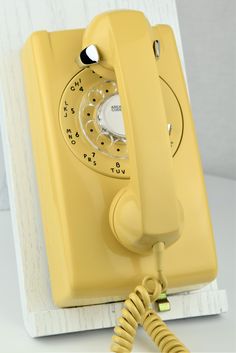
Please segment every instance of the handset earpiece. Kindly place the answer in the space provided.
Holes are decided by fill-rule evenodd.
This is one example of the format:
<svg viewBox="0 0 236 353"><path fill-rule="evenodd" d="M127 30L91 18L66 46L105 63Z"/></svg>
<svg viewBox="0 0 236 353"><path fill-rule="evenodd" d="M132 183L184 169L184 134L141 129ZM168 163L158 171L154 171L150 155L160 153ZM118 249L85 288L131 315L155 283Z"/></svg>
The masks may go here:
<svg viewBox="0 0 236 353"><path fill-rule="evenodd" d="M111 205L109 218L112 230L117 239L126 247L132 251L139 253L147 253L157 242L162 241L167 246L177 240L180 234L182 211L177 200L173 176L172 159L169 141L165 109L163 101L155 55L153 48L152 30L147 20L141 12L135 11L117 11L103 14L96 17L85 31L83 43L85 48L90 48L92 44L96 48L98 61L93 62L93 69L98 73L103 73L107 78L115 77L117 81L121 103L128 146L130 169L130 181L128 186L118 192ZM88 55L88 49L84 52Z"/></svg>

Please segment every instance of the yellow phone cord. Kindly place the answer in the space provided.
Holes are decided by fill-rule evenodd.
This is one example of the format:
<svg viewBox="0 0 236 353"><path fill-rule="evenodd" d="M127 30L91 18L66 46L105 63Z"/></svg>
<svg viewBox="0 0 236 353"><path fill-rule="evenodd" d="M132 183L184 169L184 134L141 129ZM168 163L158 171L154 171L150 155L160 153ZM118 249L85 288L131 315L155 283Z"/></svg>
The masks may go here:
<svg viewBox="0 0 236 353"><path fill-rule="evenodd" d="M125 302L122 311L122 315L118 320L118 324L114 330L115 334L112 339L111 351L117 353L124 353L131 352L132 350L138 324L142 325L146 332L147 332L161 352L166 353L184 353L189 351L176 337L169 329L155 311L150 308L150 304L158 299L159 295L167 288L167 282L162 270L162 256L164 248L164 243L160 242L154 245L154 251L156 256L159 276L158 280L154 277L145 277L141 285L137 286Z"/></svg>

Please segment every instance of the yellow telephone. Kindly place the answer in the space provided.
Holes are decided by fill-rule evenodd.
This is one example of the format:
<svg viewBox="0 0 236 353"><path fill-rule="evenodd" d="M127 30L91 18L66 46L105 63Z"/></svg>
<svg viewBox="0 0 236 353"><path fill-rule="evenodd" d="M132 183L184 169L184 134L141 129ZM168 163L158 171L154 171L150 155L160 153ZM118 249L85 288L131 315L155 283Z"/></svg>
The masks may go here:
<svg viewBox="0 0 236 353"><path fill-rule="evenodd" d="M33 33L23 48L22 55L35 163L52 289L53 301L61 308L122 300L136 287L126 302L125 314L115 332L113 352L131 351L136 327L141 322L162 351L171 352L178 345L166 328L158 331L157 315L149 309L150 302L157 299L168 283L168 293L199 287L213 280L217 270L215 249L201 166L188 97L174 38L171 28L165 25L151 26L140 11L122 11L107 12L96 17L86 30L71 30L49 33L45 31ZM165 247L164 259L161 254ZM180 351L185 350L180 344Z"/></svg>

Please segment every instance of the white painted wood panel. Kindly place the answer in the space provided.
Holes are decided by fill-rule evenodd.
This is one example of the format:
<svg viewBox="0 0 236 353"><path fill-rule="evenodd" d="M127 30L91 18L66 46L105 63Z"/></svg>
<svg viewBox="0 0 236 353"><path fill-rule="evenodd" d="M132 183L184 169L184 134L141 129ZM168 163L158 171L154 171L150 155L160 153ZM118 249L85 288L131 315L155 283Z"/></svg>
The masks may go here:
<svg viewBox="0 0 236 353"><path fill-rule="evenodd" d="M113 326L120 309L121 303L100 305L69 309L59 309L54 306L51 297L47 262L43 235L34 167L31 150L31 146L20 59L20 50L30 33L37 30L45 29L49 31L71 28L84 27L97 13L117 8L133 8L143 10L152 24L161 23L170 24L174 30L183 64L183 58L175 4L174 0L144 0L140 1L110 0L99 1L95 0L84 1L80 0L43 0L39 1L29 0L9 1L1 1L0 42L0 73L1 117L3 142L6 164L9 193L19 277L22 305L25 323L29 333L33 336L39 336L67 332ZM185 294L171 297L172 305L172 311L162 316L166 319L202 315L209 315L225 311L227 307L224 291L217 291L216 283L202 293Z"/></svg>

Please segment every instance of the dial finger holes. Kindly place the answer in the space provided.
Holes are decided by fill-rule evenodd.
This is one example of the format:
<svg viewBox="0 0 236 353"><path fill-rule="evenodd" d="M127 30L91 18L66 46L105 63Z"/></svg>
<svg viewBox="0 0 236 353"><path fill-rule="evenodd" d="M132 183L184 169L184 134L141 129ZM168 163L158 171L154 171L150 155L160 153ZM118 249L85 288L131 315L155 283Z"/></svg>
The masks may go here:
<svg viewBox="0 0 236 353"><path fill-rule="evenodd" d="M94 106L90 105L88 105L84 107L83 113L82 115L84 124L85 124L89 121L94 119Z"/></svg>
<svg viewBox="0 0 236 353"><path fill-rule="evenodd" d="M61 129L66 142L69 148L79 160L94 171L99 172L110 177L129 178L128 163L128 159L123 159L122 152L125 147L121 144L115 146L117 140L125 137L124 132L122 127L121 110L120 104L117 98L110 98L118 95L117 87L115 82L109 81L93 72L89 68L85 68L78 73L66 86L61 99L59 109L59 113ZM121 163L123 172L122 174L117 166ZM116 165L117 173L114 172L114 165ZM119 155L114 161L114 154Z"/></svg>
<svg viewBox="0 0 236 353"><path fill-rule="evenodd" d="M98 89L94 89L94 90L89 91L87 98L87 103L92 105L93 106L97 106L104 98L103 92L102 91Z"/></svg>
<svg viewBox="0 0 236 353"><path fill-rule="evenodd" d="M90 120L86 123L85 127L86 125L86 135L89 136L90 139L95 141L96 140L97 130L93 120Z"/></svg>
<svg viewBox="0 0 236 353"><path fill-rule="evenodd" d="M127 158L128 153L127 148L126 140L124 139L116 139L118 140L114 140L114 141L109 147L109 153L113 156L117 158L119 158L123 159Z"/></svg>
<svg viewBox="0 0 236 353"><path fill-rule="evenodd" d="M79 122L82 129L87 140L93 147L112 158L115 156L122 159L128 157L127 153L125 131L124 127L120 101L116 82L100 80L97 85L90 88L84 95L81 103L81 107L79 113Z"/></svg>
<svg viewBox="0 0 236 353"><path fill-rule="evenodd" d="M109 147L112 145L113 141L112 137L107 133L103 132L104 133L101 133L97 136L96 143L98 147L101 151L107 152L109 151Z"/></svg>
<svg viewBox="0 0 236 353"><path fill-rule="evenodd" d="M113 81L106 81L103 85L103 87L102 87L105 97L113 95L118 93L117 84Z"/></svg>

